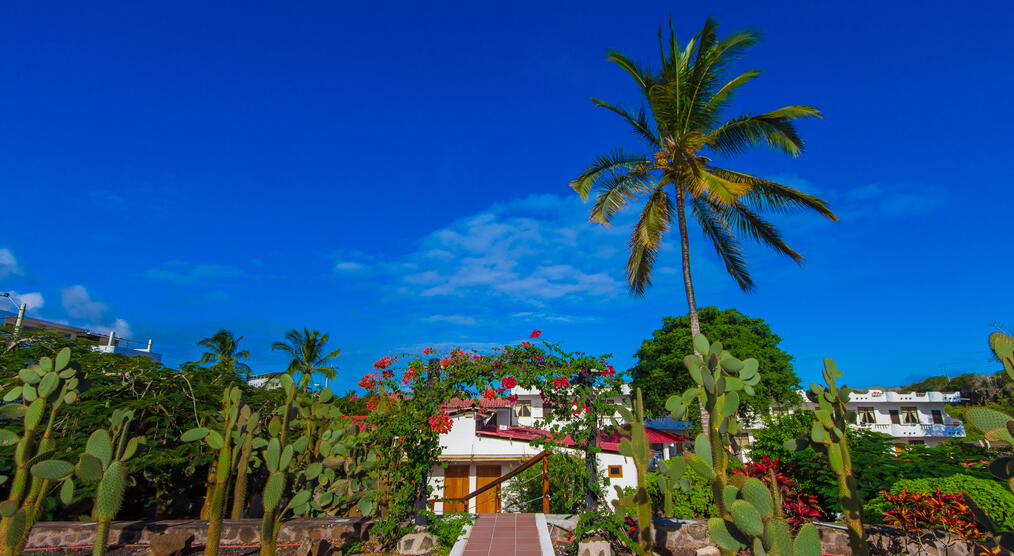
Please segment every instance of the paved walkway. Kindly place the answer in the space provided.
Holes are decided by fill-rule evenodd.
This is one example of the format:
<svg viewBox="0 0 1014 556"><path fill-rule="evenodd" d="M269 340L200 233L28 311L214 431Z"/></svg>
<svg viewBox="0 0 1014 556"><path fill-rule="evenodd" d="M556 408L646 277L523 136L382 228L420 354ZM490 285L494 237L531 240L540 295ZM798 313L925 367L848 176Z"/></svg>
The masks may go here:
<svg viewBox="0 0 1014 556"><path fill-rule="evenodd" d="M543 547L549 538L544 519L537 520L537 514L480 514L472 527L462 556L552 556L552 552L545 554Z"/></svg>

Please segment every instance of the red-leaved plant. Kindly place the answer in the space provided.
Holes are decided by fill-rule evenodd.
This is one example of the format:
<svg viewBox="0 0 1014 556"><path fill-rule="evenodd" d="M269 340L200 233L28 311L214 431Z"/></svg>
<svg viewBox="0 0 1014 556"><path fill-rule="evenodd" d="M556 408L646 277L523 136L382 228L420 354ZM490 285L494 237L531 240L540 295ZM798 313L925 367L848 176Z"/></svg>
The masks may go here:
<svg viewBox="0 0 1014 556"><path fill-rule="evenodd" d="M884 523L913 532L920 533L935 529L945 531L958 539L970 542L982 541L987 535L976 525L974 515L961 494L942 493L938 488L935 493L924 493L910 492L904 489L899 494L892 494L885 492L880 493L893 505L890 510L883 512Z"/></svg>
<svg viewBox="0 0 1014 556"><path fill-rule="evenodd" d="M784 474L786 465L782 464L779 457L772 459L764 455L760 459L747 463L743 469L738 469L733 472L762 480L769 484L774 480L781 500L781 508L788 521L793 524L800 524L814 521L823 518L823 513L816 497L796 492L794 488L797 482Z"/></svg>

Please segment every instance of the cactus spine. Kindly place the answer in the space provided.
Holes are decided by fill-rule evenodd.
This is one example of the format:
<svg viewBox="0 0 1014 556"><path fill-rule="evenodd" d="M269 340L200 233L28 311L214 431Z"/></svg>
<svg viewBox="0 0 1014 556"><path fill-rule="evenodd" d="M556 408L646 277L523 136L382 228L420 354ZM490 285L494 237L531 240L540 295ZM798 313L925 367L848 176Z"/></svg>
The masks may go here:
<svg viewBox="0 0 1014 556"><path fill-rule="evenodd" d="M706 430L696 437L694 453L670 460L663 467L664 485L671 487L676 484L690 486L682 476L687 466L710 481L719 515L708 520L708 531L724 556L730 556L745 550L755 555L788 556L821 556L820 535L813 524L804 524L793 539L779 506L777 495L759 479L735 475L730 483L727 472L729 449L735 446L734 436L739 431L738 412L741 394L751 396L761 379L756 359L739 360L723 349L720 342L711 343L701 334L693 338L694 349L699 355L688 355L684 361L697 386L668 399L666 406L675 419L685 419L690 404L697 400L710 418Z"/></svg>
<svg viewBox="0 0 1014 556"><path fill-rule="evenodd" d="M44 357L36 364L22 369L18 374L19 384L4 393L2 400L7 403L0 407L0 416L11 419L22 418L22 432L21 436L9 431L0 431L0 445L6 446L15 445L15 470L7 499L0 503L0 537L3 541L2 556L18 554L22 551L28 535L37 518L41 503L57 482L66 483L73 472L73 465L61 460L49 459L56 449L52 431L61 407L77 402L79 381L76 370L70 366L70 348L62 348L54 358ZM67 503L74 490L71 482L70 488L61 488L61 499Z"/></svg>
<svg viewBox="0 0 1014 556"><path fill-rule="evenodd" d="M820 406L812 412L813 420L809 440L788 441L785 446L791 450L802 449L808 444L826 457L832 470L836 473L839 491L839 497L848 531L850 544L853 554L860 556L868 556L869 548L862 520L863 500L858 490L852 470L852 463L847 442L847 435L849 415L846 405L849 400L852 390L846 386L838 387L835 380L844 376L831 358L825 358L823 373L826 386L810 383L810 393Z"/></svg>
<svg viewBox="0 0 1014 556"><path fill-rule="evenodd" d="M636 541L640 554L651 556L653 542L651 501L647 488L647 474L650 461L650 449L644 424L643 396L639 387L633 402L632 412L621 406L617 409L630 427L630 438L621 440L619 448L621 454L633 459L637 474L637 486L634 494L624 495L620 486L614 486L619 497L614 503L618 516L622 517L628 514L637 515L638 533Z"/></svg>

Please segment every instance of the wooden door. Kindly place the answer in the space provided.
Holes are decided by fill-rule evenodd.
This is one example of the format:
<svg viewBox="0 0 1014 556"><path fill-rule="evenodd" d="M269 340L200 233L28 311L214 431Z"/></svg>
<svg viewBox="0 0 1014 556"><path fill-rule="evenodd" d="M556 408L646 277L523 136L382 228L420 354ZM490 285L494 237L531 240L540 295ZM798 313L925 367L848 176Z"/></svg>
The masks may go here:
<svg viewBox="0 0 1014 556"><path fill-rule="evenodd" d="M469 492L469 465L452 465L445 468L444 491L443 497L448 498L454 498L466 496ZM443 504L443 514L466 512L467 508L467 502L451 502L445 501Z"/></svg>
<svg viewBox="0 0 1014 556"><path fill-rule="evenodd" d="M501 511L500 502L501 484L480 494L476 498L476 513L497 513ZM501 476L501 465L476 465L476 490L492 482Z"/></svg>

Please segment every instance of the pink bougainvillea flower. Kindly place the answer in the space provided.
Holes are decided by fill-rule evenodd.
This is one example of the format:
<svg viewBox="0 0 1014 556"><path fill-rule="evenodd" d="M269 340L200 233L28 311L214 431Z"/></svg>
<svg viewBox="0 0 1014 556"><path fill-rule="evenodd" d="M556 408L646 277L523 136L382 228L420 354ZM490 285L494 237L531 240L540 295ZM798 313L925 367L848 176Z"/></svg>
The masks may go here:
<svg viewBox="0 0 1014 556"><path fill-rule="evenodd" d="M375 396L372 396L366 400L366 408L371 411L376 409L379 404L379 398Z"/></svg>
<svg viewBox="0 0 1014 556"><path fill-rule="evenodd" d="M518 384L515 378L511 376L506 376L501 381L501 387L508 389L513 388Z"/></svg>
<svg viewBox="0 0 1014 556"><path fill-rule="evenodd" d="M423 355L427 355L433 352L434 351L433 348L429 347L426 348L422 350Z"/></svg>
<svg viewBox="0 0 1014 556"><path fill-rule="evenodd" d="M454 361L449 357L444 357L440 362L441 368L446 368Z"/></svg>
<svg viewBox="0 0 1014 556"><path fill-rule="evenodd" d="M523 346L528 347L532 346L532 344L526 341L522 341L521 344Z"/></svg>
<svg viewBox="0 0 1014 556"><path fill-rule="evenodd" d="M358 383L360 387L366 390L371 390L376 387L377 379L377 373L371 373L364 376Z"/></svg>
<svg viewBox="0 0 1014 556"><path fill-rule="evenodd" d="M386 369L394 362L393 358L389 356L385 356L379 360L374 363L373 365L375 369Z"/></svg>
<svg viewBox="0 0 1014 556"><path fill-rule="evenodd" d="M477 362L482 360L482 356L477 354L476 354L474 355L473 356L473 360Z"/></svg>
<svg viewBox="0 0 1014 556"><path fill-rule="evenodd" d="M606 377L612 377L616 375L613 365L607 365L605 370L603 370L601 374Z"/></svg>
<svg viewBox="0 0 1014 556"><path fill-rule="evenodd" d="M518 395L514 394L512 394L506 398L507 401L512 404L516 404L518 400Z"/></svg>
<svg viewBox="0 0 1014 556"><path fill-rule="evenodd" d="M541 330L533 330L530 336L530 338L539 338L542 332Z"/></svg>
<svg viewBox="0 0 1014 556"><path fill-rule="evenodd" d="M557 377L553 379L553 384L554 388L560 388L568 386L568 379L564 377Z"/></svg>
<svg viewBox="0 0 1014 556"><path fill-rule="evenodd" d="M381 377L385 379L389 379L393 377L395 372L391 369L384 369L381 373Z"/></svg>
<svg viewBox="0 0 1014 556"><path fill-rule="evenodd" d="M404 384L408 384L416 380L418 376L418 371L414 368L409 368L403 375L401 380Z"/></svg>
<svg viewBox="0 0 1014 556"><path fill-rule="evenodd" d="M447 414L442 412L429 418L429 423L432 431L439 433L449 433L452 429L453 423Z"/></svg>
<svg viewBox="0 0 1014 556"><path fill-rule="evenodd" d="M491 388L486 388L484 392L483 393L483 397L491 400L497 398L497 393Z"/></svg>

